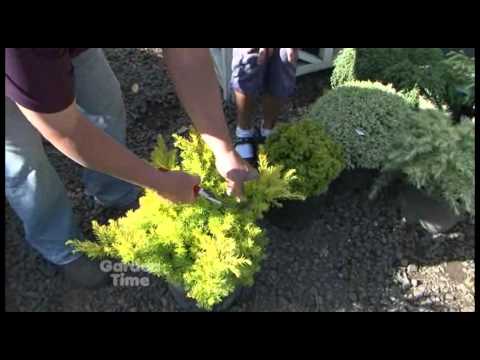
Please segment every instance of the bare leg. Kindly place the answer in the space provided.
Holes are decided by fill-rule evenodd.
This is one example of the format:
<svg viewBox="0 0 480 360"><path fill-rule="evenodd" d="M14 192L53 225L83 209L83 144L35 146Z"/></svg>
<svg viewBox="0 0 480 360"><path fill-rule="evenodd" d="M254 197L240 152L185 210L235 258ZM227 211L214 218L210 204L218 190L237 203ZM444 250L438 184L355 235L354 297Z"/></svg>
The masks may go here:
<svg viewBox="0 0 480 360"><path fill-rule="evenodd" d="M235 94L236 103L237 111L237 124L240 129L244 130L248 130L252 129L252 118L253 112L255 108L255 102L254 97L246 95L242 93L237 91Z"/></svg>
<svg viewBox="0 0 480 360"><path fill-rule="evenodd" d="M263 128L267 130L272 130L276 124L278 118L286 103L284 99L276 97L269 95L264 95L262 101L263 101L264 121Z"/></svg>
<svg viewBox="0 0 480 360"><path fill-rule="evenodd" d="M248 161L252 161L255 156L255 149L251 139L252 139L255 134L252 122L252 118L255 105L255 97L249 96L237 91L235 94L237 109L237 122L236 137L237 139L235 149L242 158ZM243 138L246 142L241 142Z"/></svg>

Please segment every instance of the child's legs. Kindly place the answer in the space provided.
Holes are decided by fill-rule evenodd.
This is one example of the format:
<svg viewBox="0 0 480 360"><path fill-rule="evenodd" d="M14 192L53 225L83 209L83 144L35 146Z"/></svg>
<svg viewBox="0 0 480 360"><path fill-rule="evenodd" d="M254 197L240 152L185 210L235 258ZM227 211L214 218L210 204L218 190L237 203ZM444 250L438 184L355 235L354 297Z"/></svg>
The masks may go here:
<svg viewBox="0 0 480 360"><path fill-rule="evenodd" d="M267 72L267 93L263 96L264 119L264 123L263 127L266 129L272 129L277 121L280 114L288 100L295 92L296 86L296 64L289 63L286 49L282 48L275 51L271 59Z"/></svg>
<svg viewBox="0 0 480 360"><path fill-rule="evenodd" d="M239 91L235 91L235 97L237 112L237 126L243 130L247 130L252 129L252 115L255 108L255 97L247 95Z"/></svg>
<svg viewBox="0 0 480 360"><path fill-rule="evenodd" d="M237 123L238 127L245 130L252 129L252 115L255 108L255 99L264 92L264 88L266 69L266 65L258 65L258 50L249 48L233 48L232 75L231 84L235 94L237 110Z"/></svg>
<svg viewBox="0 0 480 360"><path fill-rule="evenodd" d="M273 96L269 94L265 94L262 98L263 109L264 117L264 121L262 125L263 129L267 129L270 130L274 128L278 119L278 118L286 103L287 99Z"/></svg>

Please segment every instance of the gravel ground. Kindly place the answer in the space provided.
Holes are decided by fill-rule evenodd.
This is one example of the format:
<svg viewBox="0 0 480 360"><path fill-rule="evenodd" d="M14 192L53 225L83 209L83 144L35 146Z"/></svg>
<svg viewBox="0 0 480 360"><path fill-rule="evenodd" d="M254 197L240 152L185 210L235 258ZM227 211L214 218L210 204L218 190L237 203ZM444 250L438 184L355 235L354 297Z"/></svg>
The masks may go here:
<svg viewBox="0 0 480 360"><path fill-rule="evenodd" d="M317 214L313 222L301 230L282 230L266 220L262 222L271 240L262 271L258 275L254 287L244 292L231 311L384 311L475 311L475 278L474 248L475 244L475 223L471 219L460 224L448 234L433 237L420 228L406 225L398 212L395 194L391 191L384 192L374 203L366 201L366 192L334 188L314 210ZM150 286L144 288L132 287L110 287L94 291L72 289L65 283L61 274L41 258L26 244L20 222L7 204L5 208L6 242L6 311L178 311L164 281L145 274L150 280ZM147 159L159 132L167 136L189 124L187 116L180 107L162 62L160 49L123 48L105 50L122 85L129 115L128 146L140 156ZM46 151L62 178L75 205L75 211L87 236L91 234L90 223L93 218L102 222L122 214L105 208L91 207L83 194L83 187L79 179L80 168L46 144ZM298 95L284 115L285 120L305 113L307 106L320 94L329 74L323 73L301 78ZM233 127L234 111L232 106L225 106L229 122Z"/></svg>

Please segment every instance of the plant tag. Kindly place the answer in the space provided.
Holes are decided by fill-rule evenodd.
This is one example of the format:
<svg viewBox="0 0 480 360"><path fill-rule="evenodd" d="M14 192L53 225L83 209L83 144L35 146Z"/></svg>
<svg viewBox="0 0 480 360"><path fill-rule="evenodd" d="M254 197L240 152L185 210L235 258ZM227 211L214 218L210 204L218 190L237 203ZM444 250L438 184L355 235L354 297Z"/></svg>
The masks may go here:
<svg viewBox="0 0 480 360"><path fill-rule="evenodd" d="M135 83L133 84L131 89L134 94L137 94L138 93L140 89L139 84Z"/></svg>
<svg viewBox="0 0 480 360"><path fill-rule="evenodd" d="M361 129L358 128L355 130L358 135L361 136L366 136L366 133Z"/></svg>

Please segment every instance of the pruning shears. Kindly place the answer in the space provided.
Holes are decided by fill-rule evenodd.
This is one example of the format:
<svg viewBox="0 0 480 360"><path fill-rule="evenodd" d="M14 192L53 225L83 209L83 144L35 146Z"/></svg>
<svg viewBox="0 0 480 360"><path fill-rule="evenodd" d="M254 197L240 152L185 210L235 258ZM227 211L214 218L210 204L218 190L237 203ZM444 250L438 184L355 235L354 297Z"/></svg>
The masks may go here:
<svg viewBox="0 0 480 360"><path fill-rule="evenodd" d="M219 206L223 206L223 202L222 202L218 200L212 195L207 191L199 186L200 185L195 185L193 189L195 197L198 198L198 197L202 197L215 204ZM163 172L168 172L171 170L162 167L158 169Z"/></svg>
<svg viewBox="0 0 480 360"><path fill-rule="evenodd" d="M196 197L200 196L215 204L221 206L223 205L223 203L215 198L215 197L205 190L198 185L197 184L194 188L194 193Z"/></svg>

